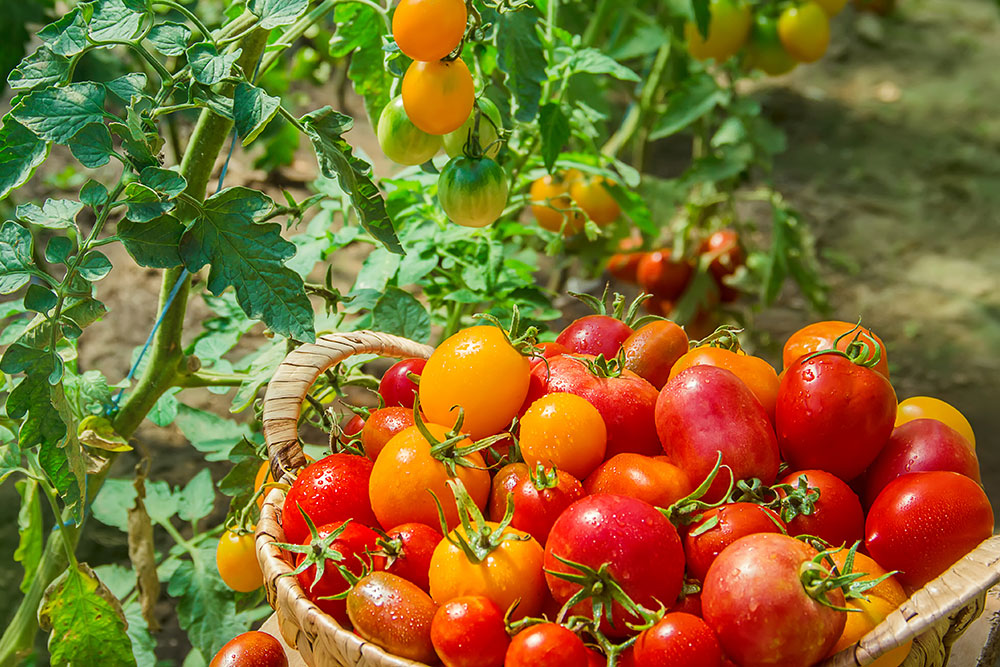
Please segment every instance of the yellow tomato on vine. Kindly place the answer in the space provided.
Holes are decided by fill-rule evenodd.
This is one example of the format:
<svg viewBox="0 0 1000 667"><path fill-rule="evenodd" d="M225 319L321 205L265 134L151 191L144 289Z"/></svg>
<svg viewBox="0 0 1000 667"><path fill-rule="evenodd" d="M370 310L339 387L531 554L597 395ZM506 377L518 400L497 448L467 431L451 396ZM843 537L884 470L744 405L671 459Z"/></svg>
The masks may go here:
<svg viewBox="0 0 1000 667"><path fill-rule="evenodd" d="M778 32L782 44L790 55L800 62L816 62L827 52L830 40L830 29L828 16L817 2L807 2L798 6L791 6L783 11L778 21Z"/></svg>
<svg viewBox="0 0 1000 667"><path fill-rule="evenodd" d="M718 63L727 60L738 52L746 44L750 31L752 18L750 8L734 0L710 0L709 9L711 15L707 38L703 38L694 22L688 22L685 26L684 32L690 54L699 60L715 59Z"/></svg>

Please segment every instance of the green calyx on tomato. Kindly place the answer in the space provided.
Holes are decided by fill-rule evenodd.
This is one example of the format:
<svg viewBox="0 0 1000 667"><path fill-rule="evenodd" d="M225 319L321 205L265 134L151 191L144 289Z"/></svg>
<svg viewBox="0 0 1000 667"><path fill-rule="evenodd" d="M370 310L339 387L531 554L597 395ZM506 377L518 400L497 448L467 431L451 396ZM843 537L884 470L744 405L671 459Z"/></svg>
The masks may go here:
<svg viewBox="0 0 1000 667"><path fill-rule="evenodd" d="M460 156L451 159L441 172L438 182L438 197L443 209L450 219L460 225L468 227L484 227L493 223L501 217L506 207L509 191L506 171L490 157L470 157Z"/></svg>
<svg viewBox="0 0 1000 667"><path fill-rule="evenodd" d="M706 346L729 350L733 352L741 352L742 348L739 341L738 334L744 332L742 328L729 325L722 325L715 330L712 334L700 340L691 342L690 347L694 348Z"/></svg>
<svg viewBox="0 0 1000 667"><path fill-rule="evenodd" d="M423 437L430 446L430 456L444 465L450 476L456 476L456 466L471 468L477 467L475 463L466 457L471 454L488 448L497 442L507 437L507 434L500 434L488 437L463 447L457 446L462 442L469 439L469 436L461 431L465 418L465 410L458 406L458 414L454 426L447 433L443 440L437 438L428 428L421 415L419 394L414 396L413 416L415 425Z"/></svg>
<svg viewBox="0 0 1000 667"><path fill-rule="evenodd" d="M759 478L736 481L735 490L731 495L731 503L752 503L773 510L787 524L799 516L809 516L814 513L821 494L819 488L810 486L806 475L801 475L795 484L777 484L770 486L763 484Z"/></svg>
<svg viewBox="0 0 1000 667"><path fill-rule="evenodd" d="M622 322L632 329L637 329L648 322L665 319L661 317L651 315L639 316L642 304L654 297L647 293L640 293L628 307L627 312L625 306L626 295L616 292L612 295L611 308L608 307L608 300L610 283L606 283L605 288L600 298L586 293L569 292L570 295L586 304L598 315L610 316Z"/></svg>
<svg viewBox="0 0 1000 667"><path fill-rule="evenodd" d="M507 530L514 516L514 495L508 492L505 514L499 523L491 527L478 507L469 495L461 481L456 478L446 482L454 494L463 533L456 530L449 531L446 518L439 500L434 495L434 500L437 507L442 533L447 541L461 551L472 564L483 563L491 553L499 548L506 541L527 541L532 539L529 534L520 535Z"/></svg>
<svg viewBox="0 0 1000 667"><path fill-rule="evenodd" d="M834 354L844 357L856 365L871 369L875 368L881 360L883 353L882 346L878 340L862 329L860 322L852 329L842 334L835 339L833 348L825 350L819 350L806 357L805 362L821 355ZM851 334L855 334L845 350L838 349L839 342Z"/></svg>
<svg viewBox="0 0 1000 667"><path fill-rule="evenodd" d="M860 544L859 540L850 547L843 569L838 570L830 555L840 551L845 547L839 547L821 551L810 561L803 563L800 573L800 579L807 594L821 604L836 610L846 612L857 611L853 608L837 606L828 598L828 593L838 589L842 591L845 599L865 597L864 593L890 577L895 573L888 573L880 577L865 580L869 573L853 572L854 555Z"/></svg>
<svg viewBox="0 0 1000 667"><path fill-rule="evenodd" d="M504 335L508 343L516 350L525 356L533 357L538 356L537 338L539 329L531 325L521 331L521 321L519 309L516 304L512 307L511 322L509 327L505 328L496 317L488 313L476 314L474 317L485 321L499 329Z"/></svg>
<svg viewBox="0 0 1000 667"><path fill-rule="evenodd" d="M501 134L503 126L499 109L492 101L485 97L480 97L471 115L459 129L443 136L443 142L446 153L452 158L464 155L470 157L487 157L495 159L502 148Z"/></svg>
<svg viewBox="0 0 1000 667"><path fill-rule="evenodd" d="M384 153L393 161L399 164L411 166L426 163L442 148L442 137L429 134L414 125L405 111L402 96L397 96L384 107L379 117L377 128L377 138Z"/></svg>
<svg viewBox="0 0 1000 667"><path fill-rule="evenodd" d="M539 491L556 488L559 483L558 473L557 469L554 465L547 469L543 463L539 462L534 468L529 470L529 478L535 488Z"/></svg>
<svg viewBox="0 0 1000 667"><path fill-rule="evenodd" d="M714 467L698 487L688 495L677 501L667 508L657 508L668 520L676 526L686 526L702 521L702 512L719 507L729 502L734 486L735 477L731 468L727 465L722 465L722 453L720 450ZM701 500L713 485L718 474L723 468L729 472L730 480L727 491L720 500L713 503L708 503ZM702 527L702 532L714 527L714 523Z"/></svg>
<svg viewBox="0 0 1000 667"><path fill-rule="evenodd" d="M310 539L308 543L304 544L275 543L274 546L290 552L304 555L302 562L286 576L296 576L304 572L312 566L316 568L312 584L313 588L322 578L328 562L336 563L336 567L349 585L353 585L360 577L356 576L340 562L345 560L345 556L331 546L341 535L346 529L351 520L347 520L324 537L320 538L316 526L308 515L301 507L297 506L310 532ZM340 595L329 599L339 599L346 598L349 588ZM362 563L363 574L367 574L370 568L368 564Z"/></svg>

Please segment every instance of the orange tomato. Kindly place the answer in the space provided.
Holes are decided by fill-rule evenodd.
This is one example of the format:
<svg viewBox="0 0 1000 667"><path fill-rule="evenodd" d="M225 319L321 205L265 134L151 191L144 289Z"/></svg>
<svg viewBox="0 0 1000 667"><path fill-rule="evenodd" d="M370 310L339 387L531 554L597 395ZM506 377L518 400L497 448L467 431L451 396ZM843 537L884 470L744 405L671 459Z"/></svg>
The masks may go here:
<svg viewBox="0 0 1000 667"><path fill-rule="evenodd" d="M975 450L975 436L971 425L962 413L946 402L936 398L924 396L916 396L904 400L898 404L895 427L913 420L925 418L937 420L951 427L967 440L974 452Z"/></svg>
<svg viewBox="0 0 1000 667"><path fill-rule="evenodd" d="M657 507L665 508L694 491L694 487L687 475L682 469L663 458L652 457L631 453L621 453L607 460L589 475L584 482L584 488L588 495L601 494L610 494L628 496L642 500Z"/></svg>
<svg viewBox="0 0 1000 667"><path fill-rule="evenodd" d="M727 349L708 346L700 346L691 350L681 357L671 368L670 380L687 368L698 365L710 365L726 369L733 373L743 381L762 405L773 423L775 414L775 407L779 385L777 373L771 365L761 358L731 351Z"/></svg>
<svg viewBox="0 0 1000 667"><path fill-rule="evenodd" d="M836 338L855 329L856 325L841 321L821 321L806 326L791 335L783 346L783 365L786 369L800 357L822 350L833 349ZM840 339L836 348L844 352L859 332L858 340L872 345L872 340L876 341L881 348L881 359L873 368L888 379L889 375L886 348L881 339L869 329L859 328L858 331Z"/></svg>
<svg viewBox="0 0 1000 667"><path fill-rule="evenodd" d="M467 10L463 0L400 0L395 10L392 21L392 30L395 41L404 54L417 61L436 61L448 56L460 43L465 32L467 21Z"/></svg>
<svg viewBox="0 0 1000 667"><path fill-rule="evenodd" d="M569 195L570 184L567 179L550 175L546 175L533 182L530 191L531 211L541 227L550 231L557 232L561 230L567 236L580 232L583 228L584 218L580 211L574 210L574 204Z"/></svg>
<svg viewBox="0 0 1000 667"><path fill-rule="evenodd" d="M597 176L592 178L583 177L576 179L571 183L569 192L572 198L590 219L600 226L606 225L616 220L621 212L619 205L604 185L606 181L603 177Z"/></svg>
<svg viewBox="0 0 1000 667"><path fill-rule="evenodd" d="M907 600L906 592L895 577L889 577L865 593L870 597L874 596L885 599L895 608ZM861 578L860 581L869 581L885 575L889 572L866 554L856 552L852 571L866 573L867 576ZM848 552L846 548L831 554L832 559L840 570L844 568Z"/></svg>
<svg viewBox="0 0 1000 667"><path fill-rule="evenodd" d="M858 610L846 614L847 620L841 636L828 655L832 655L854 644L867 634L897 607L885 599L869 594L869 600L860 599L854 599L847 601L847 607ZM912 643L912 639L903 645L887 652L873 662L869 663L869 667L899 667L909 654Z"/></svg>
<svg viewBox="0 0 1000 667"><path fill-rule="evenodd" d="M222 535L217 546L216 558L218 571L226 585L233 590L239 592L252 592L263 586L263 574L256 556L254 532L239 534L231 530L226 530Z"/></svg>
<svg viewBox="0 0 1000 667"><path fill-rule="evenodd" d="M579 479L583 479L599 465L604 458L607 442L607 429L601 414L591 403L577 395L566 393L551 393L543 396L534 402L523 415L520 424L520 449L525 462L532 468L540 462L546 467L554 466Z"/></svg>
<svg viewBox="0 0 1000 667"><path fill-rule="evenodd" d="M450 62L440 61L427 62L413 61L403 78L401 92L405 111L411 122L422 131L434 135L445 135L460 128L472 112L475 100L475 85L467 65L460 58Z"/></svg>
<svg viewBox="0 0 1000 667"><path fill-rule="evenodd" d="M672 367L690 349L687 335L682 328L675 323L668 320L658 320L645 325L636 330L622 345L625 355L625 367L645 379L658 389L662 389L669 378Z"/></svg>
<svg viewBox="0 0 1000 667"><path fill-rule="evenodd" d="M416 425L399 432L385 445L374 464L369 481L369 495L373 511L381 526L387 530L404 523L421 523L437 528L440 524L434 497L440 502L449 528L458 524L459 518L453 494L447 484L451 477L444 463L431 455L431 445ZM470 466L456 465L456 473L477 506L481 509L485 507L489 497L491 482L481 454L475 452L464 457ZM445 440L449 431L446 427L431 423L425 427L438 442ZM466 438L457 443L455 447L469 447L473 442Z"/></svg>
<svg viewBox="0 0 1000 667"><path fill-rule="evenodd" d="M366 456L374 461L391 438L406 428L414 425L413 410L399 406L391 406L372 411L361 432L361 444Z"/></svg>

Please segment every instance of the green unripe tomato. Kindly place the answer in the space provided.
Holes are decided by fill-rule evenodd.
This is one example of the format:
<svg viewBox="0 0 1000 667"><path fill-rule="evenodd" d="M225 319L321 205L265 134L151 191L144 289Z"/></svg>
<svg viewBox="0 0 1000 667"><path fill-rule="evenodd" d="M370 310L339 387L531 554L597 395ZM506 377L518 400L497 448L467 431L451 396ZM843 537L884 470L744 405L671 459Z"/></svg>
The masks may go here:
<svg viewBox="0 0 1000 667"><path fill-rule="evenodd" d="M406 113L401 96L397 96L381 112L377 128L377 136L381 147L386 156L396 163L404 165L418 165L427 162L439 151L442 145L441 137L429 134L416 127L410 120Z"/></svg>
<svg viewBox="0 0 1000 667"><path fill-rule="evenodd" d="M496 105L487 98L483 97L478 100L478 106L482 113L479 125L479 145L487 157L494 158L499 154L501 143L495 143L498 138L498 129L503 127L500 112ZM445 152L452 158L464 155L464 148L475 125L476 108L463 125L453 132L447 134L443 137Z"/></svg>
<svg viewBox="0 0 1000 667"><path fill-rule="evenodd" d="M796 67L799 63L785 50L778 33L778 21L774 18L761 14L756 17L751 35L750 41L746 49L744 63L748 68L759 70L771 76L775 76L787 73Z"/></svg>
<svg viewBox="0 0 1000 667"><path fill-rule="evenodd" d="M451 159L440 174L438 184L438 197L445 212L451 220L460 225L470 227L483 227L491 224L499 218L505 209L509 190L506 173L495 160L486 157L477 159L462 156Z"/></svg>

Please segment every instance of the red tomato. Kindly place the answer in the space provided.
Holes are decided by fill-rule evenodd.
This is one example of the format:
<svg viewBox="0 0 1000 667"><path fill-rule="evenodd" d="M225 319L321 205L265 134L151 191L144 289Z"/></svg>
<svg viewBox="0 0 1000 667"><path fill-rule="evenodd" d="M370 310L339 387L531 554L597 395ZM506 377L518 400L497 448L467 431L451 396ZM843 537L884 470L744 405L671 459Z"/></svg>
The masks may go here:
<svg viewBox="0 0 1000 667"><path fill-rule="evenodd" d="M888 440L895 420L897 403L894 390L885 377L871 369L856 364L837 352L797 360L786 371L780 385L776 407L776 429L781 453L792 469L819 469L832 473L849 482L863 472L875 459Z"/></svg>
<svg viewBox="0 0 1000 667"><path fill-rule="evenodd" d="M557 602L564 603L580 590L580 585L558 578L557 573L576 574L576 570L558 560L556 556L595 569L607 563L607 571L636 604L655 610L659 603L670 606L677 598L683 582L684 556L680 539L674 526L655 507L637 499L612 495L595 495L586 497L572 504L555 522L546 545L544 564L548 586ZM613 602L610 613L615 623L601 623L606 633L621 637L629 632L624 623L639 621L624 610L618 602ZM574 608L574 613L592 616L592 600L585 600Z"/></svg>
<svg viewBox="0 0 1000 667"><path fill-rule="evenodd" d="M726 302L734 301L739 295L739 291L723 282L725 277L734 273L745 264L745 253L740 245L738 233L733 230L727 229L715 232L702 243L699 251L703 254L710 254L714 256L709 265L709 269L719 288L721 301Z"/></svg>
<svg viewBox="0 0 1000 667"><path fill-rule="evenodd" d="M811 324L792 334L786 342L783 348L783 368L788 368L799 358L822 350L833 349L837 338L855 329L856 325L841 321L824 321ZM882 357L874 369L888 379L889 374L886 349L880 338L868 329L861 328L859 339L871 345L873 338L881 347ZM842 337L835 347L844 352L855 337L853 333Z"/></svg>
<svg viewBox="0 0 1000 667"><path fill-rule="evenodd" d="M427 362L423 359L410 358L402 360L396 363L385 372L379 384L378 392L382 397L386 407L398 406L412 409L414 402L414 398L419 386L409 378L409 374L420 376Z"/></svg>
<svg viewBox="0 0 1000 667"><path fill-rule="evenodd" d="M391 654L416 661L432 662L436 656L431 639L431 626L438 607L426 592L405 579L382 571L366 574L350 591L346 599L346 607L354 632L362 638L384 649Z"/></svg>
<svg viewBox="0 0 1000 667"><path fill-rule="evenodd" d="M897 578L905 585L917 589L940 575L963 556L993 533L994 515L988 499L979 484L964 475L948 471L908 473L890 482L875 499L866 519L866 549L873 559L888 570L898 570Z"/></svg>
<svg viewBox="0 0 1000 667"><path fill-rule="evenodd" d="M657 507L666 508L692 492L695 488L685 472L662 457L651 457L630 453L622 453L608 459L589 475L584 482L584 488L588 495L605 494L621 495L636 498Z"/></svg>
<svg viewBox="0 0 1000 667"><path fill-rule="evenodd" d="M363 429L365 423L365 419L359 415L355 414L343 424L341 428L342 432L339 438L340 442L345 445L350 444L351 440L360 434Z"/></svg>
<svg viewBox="0 0 1000 667"><path fill-rule="evenodd" d="M368 526L378 525L368 497L368 485L373 465L371 461L364 457L342 453L330 455L302 469L287 494L282 511L282 522L287 542L301 544L308 540L310 533L301 512L305 512L317 527L324 524L337 523L350 519Z"/></svg>
<svg viewBox="0 0 1000 667"><path fill-rule="evenodd" d="M946 470L965 475L977 483L981 483L979 463L976 456L965 439L958 432L941 422L933 419L915 419L893 429L888 442L868 469L865 478L865 501L870 506L881 491L893 480L907 473Z"/></svg>
<svg viewBox="0 0 1000 667"><path fill-rule="evenodd" d="M361 441L363 450L368 458L373 461L377 459L379 453L394 435L409 427L414 425L412 406L408 408L396 406L379 409L372 412L366 421L361 432Z"/></svg>
<svg viewBox="0 0 1000 667"><path fill-rule="evenodd" d="M722 551L737 540L748 535L760 533L783 533L785 524L772 510L750 503L731 503L705 511L702 515L702 520L689 526L685 531L683 540L688 573L699 581L704 581L709 568Z"/></svg>
<svg viewBox="0 0 1000 667"><path fill-rule="evenodd" d="M764 359L720 347L702 345L688 351L673 364L670 373L671 379L687 368L698 365L711 365L731 371L748 387L764 408L773 424L775 412L775 406L779 385L777 374L772 366Z"/></svg>
<svg viewBox="0 0 1000 667"><path fill-rule="evenodd" d="M283 648L278 640L269 634L258 631L251 631L239 635L228 642L213 658L209 667L288 667L288 661Z"/></svg>
<svg viewBox="0 0 1000 667"><path fill-rule="evenodd" d="M577 319L565 328L557 337L556 342L566 347L575 354L603 355L607 359L615 358L622 347L622 343L632 335L633 330L623 322L611 316L594 314Z"/></svg>
<svg viewBox="0 0 1000 667"><path fill-rule="evenodd" d="M841 479L827 472L818 470L806 470L787 475L779 483L798 488L800 476L805 476L809 488L818 490L819 498L815 501L811 515L801 513L787 523L788 534L793 536L804 535L813 535L821 538L834 547L844 545L849 547L857 541L864 539L864 515L860 501L854 491Z"/></svg>
<svg viewBox="0 0 1000 667"><path fill-rule="evenodd" d="M578 395L594 405L601 414L607 428L606 458L622 452L631 452L649 455L660 454L661 450L652 419L657 393L654 387L630 371L624 369L619 377L599 377L591 372L584 361L568 356L557 356L549 361L548 367L540 365L531 372L533 376L525 402L527 406L545 394L563 392Z"/></svg>
<svg viewBox="0 0 1000 667"><path fill-rule="evenodd" d="M607 267L609 273L616 278L625 282L635 284L637 281L637 274L638 266L645 253L639 252L625 252L612 254Z"/></svg>
<svg viewBox="0 0 1000 667"><path fill-rule="evenodd" d="M691 278L693 271L691 263L683 259L679 260L673 260L671 250L663 249L647 253L640 261L637 268L637 280L640 287L645 291L665 300L676 300L684 291Z"/></svg>
<svg viewBox="0 0 1000 667"><path fill-rule="evenodd" d="M896 427L909 421L926 418L941 421L954 429L967 440L971 449L975 452L975 435L970 424L963 414L955 407L939 399L925 396L914 396L900 402L897 410Z"/></svg>
<svg viewBox="0 0 1000 667"><path fill-rule="evenodd" d="M846 622L846 613L821 604L808 594L802 582L803 566L818 554L813 548L794 538L783 535L766 533L747 536L733 543L720 554L709 570L702 591L704 619L717 636L724 652L737 663L745 667L769 665L812 665L827 655L840 636ZM840 589L827 592L828 600L836 606L844 606L844 597Z"/></svg>
<svg viewBox="0 0 1000 667"><path fill-rule="evenodd" d="M503 667L506 653L511 641L506 631L503 611L493 601L483 596L474 595L455 598L442 605L435 614L431 627L431 638L435 651L445 667Z"/></svg>
<svg viewBox="0 0 1000 667"><path fill-rule="evenodd" d="M693 484L698 485L707 477L715 465L721 451L723 464L730 467L736 480L758 478L765 484L771 484L777 476L779 461L778 449L771 423L764 409L744 383L730 371L713 366L701 365L687 369L668 382L660 393L655 410L656 429L668 457L687 472ZM718 476L703 500L710 502L723 498L729 482L729 475L722 471Z"/></svg>
<svg viewBox="0 0 1000 667"><path fill-rule="evenodd" d="M667 614L652 627L640 634L633 647L636 667L721 667L722 655L718 640L713 632L701 618L689 614L676 612Z"/></svg>
<svg viewBox="0 0 1000 667"><path fill-rule="evenodd" d="M668 380L672 369L677 360L688 352L689 344L688 338L683 328L668 320L658 320L645 325L631 335L622 345L625 352L626 368L647 380L657 389L662 389Z"/></svg>
<svg viewBox="0 0 1000 667"><path fill-rule="evenodd" d="M385 549L387 556L385 571L411 581L425 591L429 591L429 570L431 558L434 550L443 538L439 531L420 523L405 523L386 532Z"/></svg>
<svg viewBox="0 0 1000 667"><path fill-rule="evenodd" d="M488 506L490 519L500 522L506 511L508 494L514 494L514 514L510 526L531 534L542 546L546 543L551 527L563 510L584 495L583 487L577 479L562 470L548 470L540 475L536 472L532 480L532 472L525 463L513 463L502 468L494 477Z"/></svg>
<svg viewBox="0 0 1000 667"><path fill-rule="evenodd" d="M591 648L587 648L587 660L586 667L606 667L607 661L606 657L602 653L595 649ZM617 664L621 665L621 661Z"/></svg>
<svg viewBox="0 0 1000 667"><path fill-rule="evenodd" d="M702 618L701 593L699 589L697 592L687 593L682 593L681 597L675 605L669 609L673 612L680 612L696 616Z"/></svg>
<svg viewBox="0 0 1000 667"><path fill-rule="evenodd" d="M569 354L573 352L566 346L556 342L541 342L535 345L542 350L537 356L532 357L530 363L533 370L537 365L545 363L545 360L564 354Z"/></svg>
<svg viewBox="0 0 1000 667"><path fill-rule="evenodd" d="M529 626L514 636L506 653L504 667L580 667L588 663L588 652L582 640L570 630L554 623L544 623Z"/></svg>

